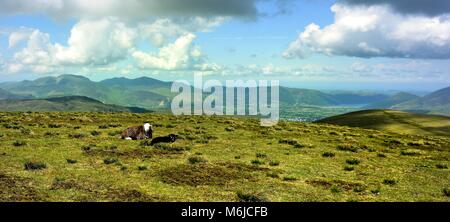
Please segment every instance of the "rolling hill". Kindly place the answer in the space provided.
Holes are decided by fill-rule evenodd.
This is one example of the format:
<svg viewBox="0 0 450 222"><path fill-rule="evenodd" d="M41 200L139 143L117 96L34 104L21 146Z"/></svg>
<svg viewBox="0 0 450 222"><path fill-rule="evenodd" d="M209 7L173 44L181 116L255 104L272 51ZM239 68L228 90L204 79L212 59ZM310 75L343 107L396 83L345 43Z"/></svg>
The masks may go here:
<svg viewBox="0 0 450 222"><path fill-rule="evenodd" d="M153 110L160 109L165 110L170 107L170 102L176 94L169 91L172 83L146 77L142 77L134 79L123 78L114 78L108 79L98 82L92 81L86 77L66 74L55 77L45 77L30 81L28 80L17 82L0 83L0 87L6 91L0 91L0 98L9 99L29 99L29 97L24 98L17 95L27 95L37 98L46 98L70 96L85 96L99 101L106 104L112 104L129 107L140 107ZM443 89L421 98L407 93L399 93L390 97L386 95L372 92L352 92L348 91L332 92L325 93L317 90L280 87L280 104L281 110L289 110L289 117L297 118L309 119L310 115L302 112L303 108L308 107L308 109L319 108L333 109L330 112L326 111L327 115L314 115L316 119L338 114L343 112L335 112L335 107L354 107L351 109L356 110L355 105L363 105L370 104L365 108L374 109L391 109L404 110L424 113L450 115L450 88Z"/></svg>
<svg viewBox="0 0 450 222"><path fill-rule="evenodd" d="M44 99L36 99L14 100L0 100L0 111L60 111L83 112L129 112L138 113L151 112L145 109L134 107L124 107L122 106L105 104L101 102L87 97L81 96L68 96L66 97L60 97Z"/></svg>
<svg viewBox="0 0 450 222"><path fill-rule="evenodd" d="M32 99L33 97L34 96L28 95L24 95L12 93L7 91L3 89L0 89L0 100L11 99L15 100L16 99Z"/></svg>
<svg viewBox="0 0 450 222"><path fill-rule="evenodd" d="M290 88L284 87L280 87L279 96L280 94L280 103L287 105L301 105L324 106L335 106L339 104L338 100L337 100L331 95L321 92L317 90L305 89Z"/></svg>
<svg viewBox="0 0 450 222"><path fill-rule="evenodd" d="M380 101L372 103L362 108L369 109L390 109L394 106L401 103L417 99L420 99L420 97L412 94L401 92L392 96Z"/></svg>
<svg viewBox="0 0 450 222"><path fill-rule="evenodd" d="M176 94L170 92L171 82L166 82L146 77L142 77L134 79L123 78L116 78L108 79L98 82L94 82L83 76L71 75L66 74L55 77L44 77L31 81L27 80L19 82L0 83L0 87L12 93L29 94L38 98L47 98L61 96L73 96L73 95L90 97L105 103L115 104L125 106L135 106L147 108L153 108L158 107L160 108L169 107L170 101ZM336 98L332 95L317 90L280 87L280 102L284 105L332 106L336 106L343 103L349 103L341 98ZM355 94L356 97L362 97ZM350 96L346 96L351 100Z"/></svg>
<svg viewBox="0 0 450 222"><path fill-rule="evenodd" d="M158 80L144 77L132 80L124 78L118 78L107 80L100 82L95 82L83 76L71 75L66 74L55 77L44 77L31 81L27 80L19 82L7 83L1 84L1 87L13 93L24 93L32 95L38 98L46 98L68 96L86 96L100 101L104 103L113 104L124 106L134 106L146 108L163 107L167 106L170 97L163 95L170 91L169 83L165 83Z"/></svg>
<svg viewBox="0 0 450 222"><path fill-rule="evenodd" d="M421 98L418 98L398 104L393 106L392 109L407 110L423 112L431 114L435 114L450 115L450 86L445 88L437 91L427 95Z"/></svg>
<svg viewBox="0 0 450 222"><path fill-rule="evenodd" d="M432 115L427 115L391 110L364 110L331 117L316 121L319 123L325 123L344 126L355 127L380 130L397 133L428 135L441 135L450 136L450 118L448 117Z"/></svg>

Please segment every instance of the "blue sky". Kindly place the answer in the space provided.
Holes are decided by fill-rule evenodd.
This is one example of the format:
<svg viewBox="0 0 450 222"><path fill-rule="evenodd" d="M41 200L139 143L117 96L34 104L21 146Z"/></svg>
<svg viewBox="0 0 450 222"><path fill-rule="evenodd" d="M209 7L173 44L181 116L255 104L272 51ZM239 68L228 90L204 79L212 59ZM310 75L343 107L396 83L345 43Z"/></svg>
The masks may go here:
<svg viewBox="0 0 450 222"><path fill-rule="evenodd" d="M102 0L97 4L84 0L34 0L5 0L0 3L0 81L14 81L68 73L86 76L93 80L122 76L132 78L142 76L147 76L165 80L190 79L194 73L203 73L207 78L220 79L279 79L283 85L319 89L351 89L420 90L431 91L450 85L450 20L448 3L439 0L429 1L425 7L423 2L415 1L405 10L405 1L313 0L250 0L246 1L192 0L188 5L183 1L174 0L158 1L135 1L135 5L116 0Z"/></svg>

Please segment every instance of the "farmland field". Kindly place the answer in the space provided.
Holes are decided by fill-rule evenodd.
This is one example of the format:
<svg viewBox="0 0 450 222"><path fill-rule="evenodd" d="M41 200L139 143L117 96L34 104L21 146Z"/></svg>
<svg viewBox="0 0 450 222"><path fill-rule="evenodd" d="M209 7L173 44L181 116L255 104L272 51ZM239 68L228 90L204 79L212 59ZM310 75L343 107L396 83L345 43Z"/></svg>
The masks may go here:
<svg viewBox="0 0 450 222"><path fill-rule="evenodd" d="M223 117L189 116L174 116L165 114L36 112L12 112L0 114L0 201L313 201L450 201L450 137L444 136L397 134L388 132L315 123L281 122L273 127L260 127L258 119ZM125 127L142 124L146 122L152 123L155 137L173 133L181 136L175 143L150 146L147 141L135 141L121 140L118 135Z"/></svg>

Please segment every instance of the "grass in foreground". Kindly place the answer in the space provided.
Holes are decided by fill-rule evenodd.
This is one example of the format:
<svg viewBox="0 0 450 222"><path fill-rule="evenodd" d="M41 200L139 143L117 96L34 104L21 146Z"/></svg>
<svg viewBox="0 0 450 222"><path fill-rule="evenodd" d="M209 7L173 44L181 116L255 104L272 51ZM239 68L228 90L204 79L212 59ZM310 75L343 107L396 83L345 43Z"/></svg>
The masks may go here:
<svg viewBox="0 0 450 222"><path fill-rule="evenodd" d="M449 136L405 135L379 131L311 123L281 122L276 126L267 128L259 126L259 121L254 119L194 116L175 116L158 114L102 113L0 113L0 188L0 201L449 201L450 171L447 167L450 163ZM124 127L150 122L154 127L154 137L175 133L181 138L174 143L151 146L147 142L120 140L119 135Z"/></svg>

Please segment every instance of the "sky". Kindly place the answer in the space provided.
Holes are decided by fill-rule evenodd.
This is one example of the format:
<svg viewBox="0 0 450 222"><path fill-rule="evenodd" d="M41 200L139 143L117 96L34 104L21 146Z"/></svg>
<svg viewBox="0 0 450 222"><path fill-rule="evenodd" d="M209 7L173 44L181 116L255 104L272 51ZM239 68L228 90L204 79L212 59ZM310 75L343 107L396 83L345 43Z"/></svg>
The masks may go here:
<svg viewBox="0 0 450 222"><path fill-rule="evenodd" d="M146 76L168 81L192 78L195 73L201 73L205 78L222 80L231 79L265 79L278 80L285 86L321 89L347 89L406 90L429 91L450 86L450 1L446 0L281 0L103 0L1 0L0 5L0 81L16 81L63 74L83 75L95 81L115 77L133 78Z"/></svg>

